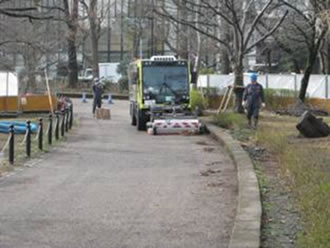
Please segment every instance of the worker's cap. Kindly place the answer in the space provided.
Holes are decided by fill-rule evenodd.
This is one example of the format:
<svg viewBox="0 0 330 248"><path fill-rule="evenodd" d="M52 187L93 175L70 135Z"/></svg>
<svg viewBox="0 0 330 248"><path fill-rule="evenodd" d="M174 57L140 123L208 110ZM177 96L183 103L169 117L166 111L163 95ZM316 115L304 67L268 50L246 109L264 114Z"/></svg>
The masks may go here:
<svg viewBox="0 0 330 248"><path fill-rule="evenodd" d="M258 75L256 73L252 73L251 75L250 73L250 78L252 82L257 81Z"/></svg>

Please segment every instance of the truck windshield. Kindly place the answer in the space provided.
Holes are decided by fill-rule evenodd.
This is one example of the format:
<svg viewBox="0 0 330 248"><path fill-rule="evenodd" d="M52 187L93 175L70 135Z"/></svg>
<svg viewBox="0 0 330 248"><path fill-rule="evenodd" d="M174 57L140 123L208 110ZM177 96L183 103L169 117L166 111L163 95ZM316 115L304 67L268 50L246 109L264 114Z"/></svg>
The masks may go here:
<svg viewBox="0 0 330 248"><path fill-rule="evenodd" d="M144 92L145 94L164 95L171 95L177 98L177 95L183 95L188 94L189 89L188 78L188 71L186 66L145 66L143 69L143 80Z"/></svg>

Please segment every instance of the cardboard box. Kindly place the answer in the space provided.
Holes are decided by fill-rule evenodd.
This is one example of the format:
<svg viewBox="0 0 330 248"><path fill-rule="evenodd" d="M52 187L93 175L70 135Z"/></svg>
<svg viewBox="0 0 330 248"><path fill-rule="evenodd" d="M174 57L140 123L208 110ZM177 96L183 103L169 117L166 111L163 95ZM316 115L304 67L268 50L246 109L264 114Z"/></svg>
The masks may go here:
<svg viewBox="0 0 330 248"><path fill-rule="evenodd" d="M96 111L96 117L97 119L110 120L111 118L111 116L110 109L102 108L97 108Z"/></svg>
<svg viewBox="0 0 330 248"><path fill-rule="evenodd" d="M111 116L110 109L102 108L101 109L102 119L105 120L110 120L111 118Z"/></svg>

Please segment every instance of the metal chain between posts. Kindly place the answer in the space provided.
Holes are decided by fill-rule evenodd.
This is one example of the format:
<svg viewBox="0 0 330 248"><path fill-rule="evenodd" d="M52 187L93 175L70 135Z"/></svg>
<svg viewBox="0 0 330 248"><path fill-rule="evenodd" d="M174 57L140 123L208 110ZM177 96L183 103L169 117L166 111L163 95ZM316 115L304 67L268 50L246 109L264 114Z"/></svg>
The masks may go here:
<svg viewBox="0 0 330 248"><path fill-rule="evenodd" d="M34 139L34 141L37 141L39 138L40 130L40 126L38 126L38 128L36 136Z"/></svg>
<svg viewBox="0 0 330 248"><path fill-rule="evenodd" d="M46 135L48 137L50 129L50 125L49 121L46 129L45 137Z"/></svg>
<svg viewBox="0 0 330 248"><path fill-rule="evenodd" d="M23 141L18 145L22 146L26 143L27 137L28 134L27 129L26 130Z"/></svg>
<svg viewBox="0 0 330 248"><path fill-rule="evenodd" d="M4 154L6 149L8 148L10 141L11 137L11 133L10 132L7 140L5 144L0 152L0 156L4 156L2 155Z"/></svg>

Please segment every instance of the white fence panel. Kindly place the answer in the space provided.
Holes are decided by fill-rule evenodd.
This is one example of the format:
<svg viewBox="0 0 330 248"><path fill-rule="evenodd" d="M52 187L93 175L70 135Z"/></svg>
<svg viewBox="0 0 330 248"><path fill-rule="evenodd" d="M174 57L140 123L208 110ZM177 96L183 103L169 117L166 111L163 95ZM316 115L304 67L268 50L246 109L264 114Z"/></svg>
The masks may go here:
<svg viewBox="0 0 330 248"><path fill-rule="evenodd" d="M308 83L307 93L309 97L321 98L325 98L326 97L325 88L326 77L323 75L312 75L310 78L309 85Z"/></svg>
<svg viewBox="0 0 330 248"><path fill-rule="evenodd" d="M301 81L304 76L300 74L294 75L269 74L267 75L261 75L258 77L258 81L264 88L277 89L284 89L296 91L300 91ZM330 99L330 77L325 75L311 75L308 87L307 92L308 97L326 99L324 98ZM208 87L217 88L218 90L222 90L228 86L233 84L234 79L234 75L200 75L198 82L198 87L204 88ZM244 85L247 85L250 81L249 75L244 75Z"/></svg>
<svg viewBox="0 0 330 248"><path fill-rule="evenodd" d="M0 72L0 96L17 96L18 94L18 81L17 77L14 73L6 72Z"/></svg>

